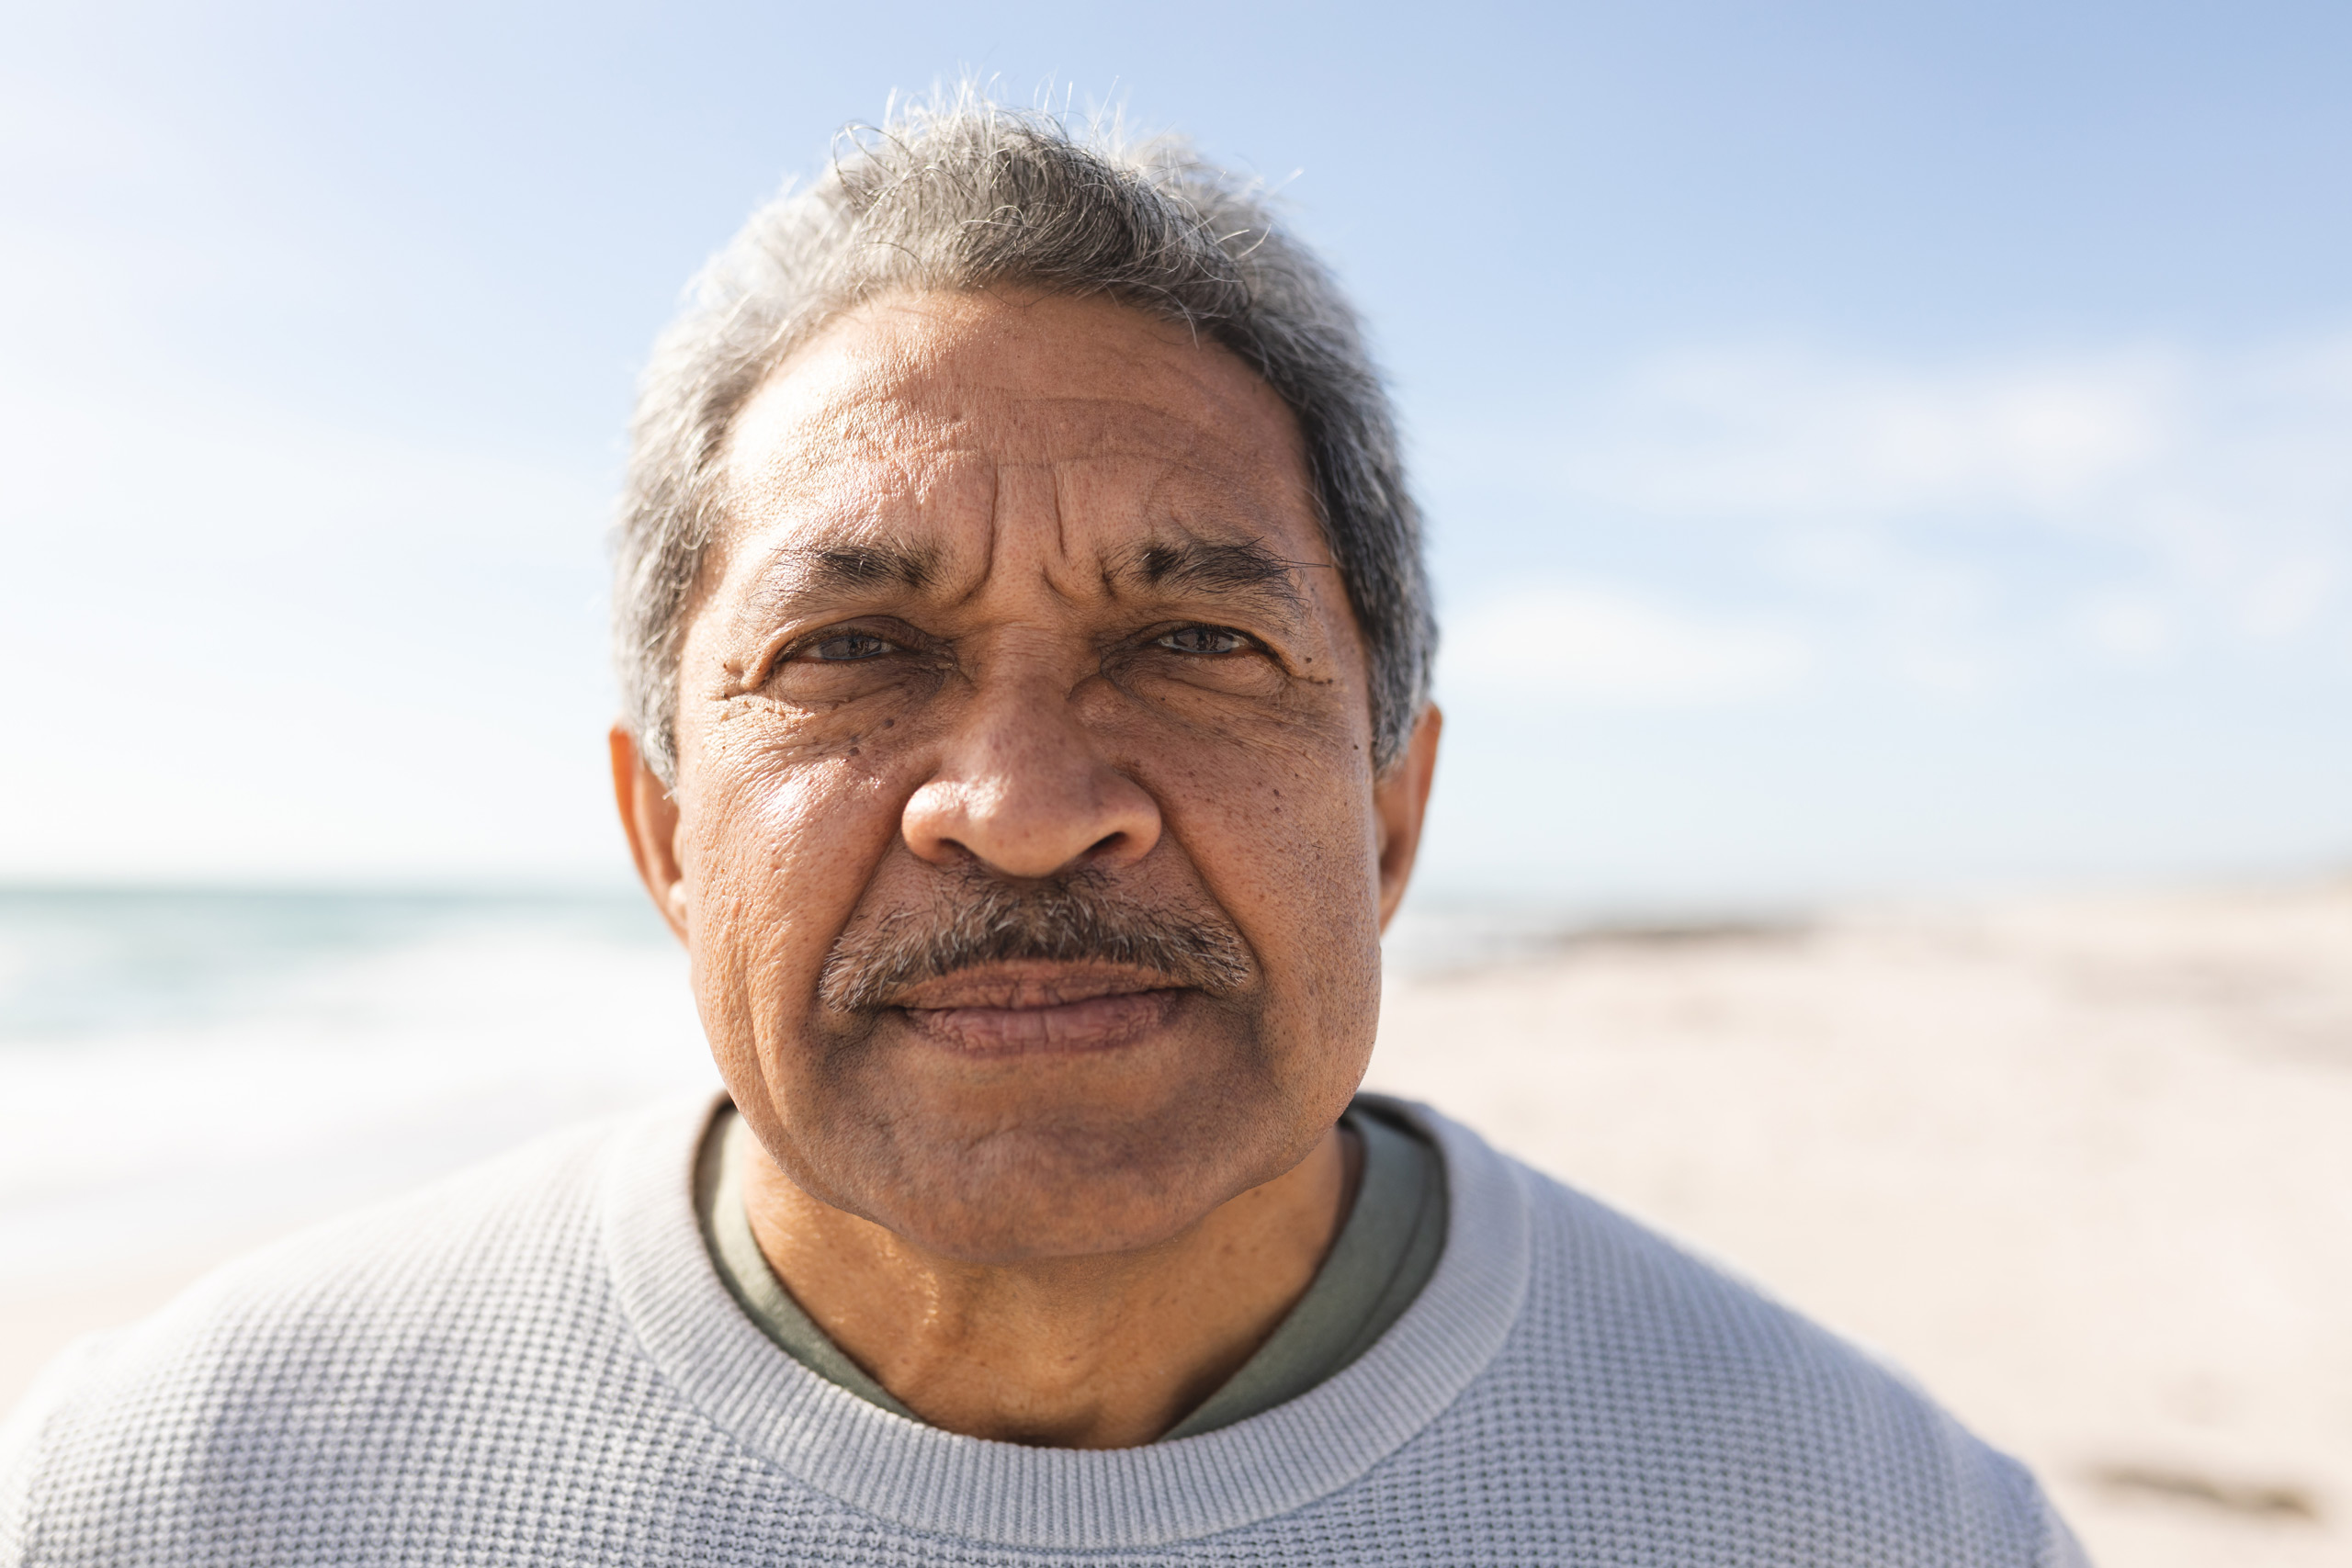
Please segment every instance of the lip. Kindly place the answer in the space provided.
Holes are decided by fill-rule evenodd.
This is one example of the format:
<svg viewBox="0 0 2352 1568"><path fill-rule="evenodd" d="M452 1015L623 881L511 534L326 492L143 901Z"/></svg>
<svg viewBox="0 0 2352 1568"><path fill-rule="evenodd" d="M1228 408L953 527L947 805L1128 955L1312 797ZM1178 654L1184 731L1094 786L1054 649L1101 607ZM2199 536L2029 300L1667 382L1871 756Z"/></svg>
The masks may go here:
<svg viewBox="0 0 2352 1568"><path fill-rule="evenodd" d="M1127 1044L1166 1023L1189 992L1150 973L1110 966L1015 963L961 972L911 987L893 1006L921 1035L937 1044L970 1055L1076 1054Z"/></svg>

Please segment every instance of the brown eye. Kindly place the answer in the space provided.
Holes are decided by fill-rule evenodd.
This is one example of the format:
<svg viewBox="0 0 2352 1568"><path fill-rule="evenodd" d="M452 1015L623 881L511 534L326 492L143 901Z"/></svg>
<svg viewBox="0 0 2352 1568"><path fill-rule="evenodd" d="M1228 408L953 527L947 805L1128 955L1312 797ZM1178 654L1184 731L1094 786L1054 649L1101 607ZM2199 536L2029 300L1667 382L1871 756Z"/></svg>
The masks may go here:
<svg viewBox="0 0 2352 1568"><path fill-rule="evenodd" d="M851 662L870 660L896 650L897 646L877 636L864 632L846 632L827 637L808 647L802 657L824 662Z"/></svg>
<svg viewBox="0 0 2352 1568"><path fill-rule="evenodd" d="M1162 635L1155 639L1155 645L1186 654L1214 656L1238 652L1250 643L1244 635L1227 628L1195 625L1180 627Z"/></svg>

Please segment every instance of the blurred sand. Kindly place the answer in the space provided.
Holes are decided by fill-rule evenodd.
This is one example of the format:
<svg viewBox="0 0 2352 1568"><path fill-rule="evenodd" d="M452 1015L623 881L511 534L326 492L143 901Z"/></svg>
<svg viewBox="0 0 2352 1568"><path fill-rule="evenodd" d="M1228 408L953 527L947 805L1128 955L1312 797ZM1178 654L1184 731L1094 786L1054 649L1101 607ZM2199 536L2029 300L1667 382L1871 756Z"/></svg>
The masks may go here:
<svg viewBox="0 0 2352 1568"><path fill-rule="evenodd" d="M1370 1085L1433 1102L1540 1167L1666 1229L1902 1364L1984 1435L2034 1464L2104 1568L2258 1567L2352 1562L2352 883L2297 889L1855 912L1800 929L1626 935L1576 942L1552 961L1393 983ZM107 1273L0 1294L0 1408L66 1337L148 1311L205 1263L193 1257L153 1257Z"/></svg>
<svg viewBox="0 0 2352 1568"><path fill-rule="evenodd" d="M2352 883L2308 889L1855 914L1800 931L1584 942L1550 964L1392 986L1371 1086L1433 1101L1536 1165L1666 1229L1906 1368L1983 1435L2033 1464L2105 1568L2352 1562Z"/></svg>

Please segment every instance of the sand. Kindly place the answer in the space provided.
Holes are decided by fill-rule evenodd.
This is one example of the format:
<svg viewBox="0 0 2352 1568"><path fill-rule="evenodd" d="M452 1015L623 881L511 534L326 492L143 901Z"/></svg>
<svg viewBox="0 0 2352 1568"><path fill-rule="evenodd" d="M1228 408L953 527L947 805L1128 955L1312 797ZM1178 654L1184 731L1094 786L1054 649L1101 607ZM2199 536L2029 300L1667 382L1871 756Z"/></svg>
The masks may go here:
<svg viewBox="0 0 2352 1568"><path fill-rule="evenodd" d="M1371 1086L1430 1100L1544 1169L1653 1223L1902 1365L1988 1438L2033 1463L2106 1568L2276 1567L2352 1562L2352 883L2256 891L1850 911L1803 926L1588 938L1530 963L1392 983ZM0 1293L0 1406L71 1334L148 1311L208 1259L151 1257L101 1275L15 1284Z"/></svg>
<svg viewBox="0 0 2352 1568"><path fill-rule="evenodd" d="M1372 1084L1442 1105L1538 1167L1657 1224L1906 1369L1985 1437L2030 1461L2107 1568L2352 1562L2352 885L2270 892L1858 913L1800 930L1582 943L1551 964L1392 987Z"/></svg>

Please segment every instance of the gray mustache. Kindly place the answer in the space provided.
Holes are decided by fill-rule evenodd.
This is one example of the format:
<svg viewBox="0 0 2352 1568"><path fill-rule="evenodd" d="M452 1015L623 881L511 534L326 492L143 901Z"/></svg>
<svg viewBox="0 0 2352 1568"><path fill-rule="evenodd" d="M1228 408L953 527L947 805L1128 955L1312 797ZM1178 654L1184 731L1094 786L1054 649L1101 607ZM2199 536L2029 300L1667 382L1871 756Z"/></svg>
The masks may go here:
<svg viewBox="0 0 2352 1568"><path fill-rule="evenodd" d="M829 1009L853 1012L880 1010L910 987L984 964L1019 961L1099 962L1142 969L1164 977L1168 985L1227 997L1244 988L1252 969L1245 944L1231 925L1196 913L1148 908L1114 895L1101 872L1076 872L1041 884L1017 886L969 867L929 908L900 908L842 934L820 976L819 998Z"/></svg>

